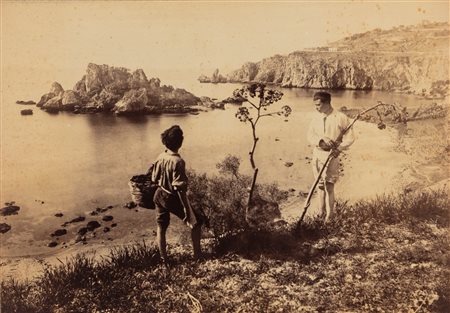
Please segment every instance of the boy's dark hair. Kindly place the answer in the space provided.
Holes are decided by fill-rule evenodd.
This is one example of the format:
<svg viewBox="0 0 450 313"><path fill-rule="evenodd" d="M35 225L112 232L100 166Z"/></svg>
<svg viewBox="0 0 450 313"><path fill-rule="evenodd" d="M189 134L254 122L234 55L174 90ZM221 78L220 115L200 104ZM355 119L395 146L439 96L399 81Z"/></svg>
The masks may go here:
<svg viewBox="0 0 450 313"><path fill-rule="evenodd" d="M313 100L317 100L319 99L323 102L330 103L331 101L331 94L327 92L319 91L320 92L316 92L313 97Z"/></svg>
<svg viewBox="0 0 450 313"><path fill-rule="evenodd" d="M161 134L161 138L162 142L168 149L173 150L171 151L177 150L181 147L183 140L183 132L181 128L177 125L174 125L167 129Z"/></svg>

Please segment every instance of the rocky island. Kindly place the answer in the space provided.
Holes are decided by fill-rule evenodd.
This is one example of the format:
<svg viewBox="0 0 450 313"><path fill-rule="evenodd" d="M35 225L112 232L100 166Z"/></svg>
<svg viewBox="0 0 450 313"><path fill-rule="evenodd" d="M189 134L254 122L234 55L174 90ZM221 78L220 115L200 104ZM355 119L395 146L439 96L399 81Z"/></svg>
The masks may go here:
<svg viewBox="0 0 450 313"><path fill-rule="evenodd" d="M445 98L449 93L449 56L448 51L450 32L448 23L424 23L418 25L408 26L400 26L387 30L377 29L363 33L353 35L323 47L312 48L294 52L287 55L276 55L257 62L249 62L224 77L216 70L210 78L204 75L200 76L198 81L215 83L228 82L232 83L253 82L271 83L284 87L289 87L333 89L374 90L394 91L417 94L429 98Z"/></svg>
<svg viewBox="0 0 450 313"><path fill-rule="evenodd" d="M211 99L204 97L200 98L183 89L175 88L169 85L162 85L159 78L148 79L142 68L132 72L125 68L89 63L85 74L75 85L72 90L65 90L57 81L52 84L50 91L42 96L37 106L48 112L70 111L76 113L112 112L118 114L149 114L172 113L186 113L199 111L195 106L200 105L215 107Z"/></svg>

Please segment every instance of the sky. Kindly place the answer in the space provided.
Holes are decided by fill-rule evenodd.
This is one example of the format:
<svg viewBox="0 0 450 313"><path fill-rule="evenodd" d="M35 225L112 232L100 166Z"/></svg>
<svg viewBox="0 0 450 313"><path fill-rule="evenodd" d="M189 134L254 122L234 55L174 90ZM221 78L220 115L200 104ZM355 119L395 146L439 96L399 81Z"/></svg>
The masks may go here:
<svg viewBox="0 0 450 313"><path fill-rule="evenodd" d="M449 1L290 1L214 2L210 1L158 2L132 1L120 2L86 1L82 2L42 1L1 1L1 53L3 86L12 75L26 74L29 79L47 83L59 78L63 83L72 84L82 76L89 62L127 67L131 69L142 68L147 72L157 73L164 70L194 71L207 74L219 67L224 73L238 68L247 61L257 61L276 54L286 54L303 48L321 46L349 35L378 28L388 29L394 26L416 24L424 20L433 21L449 21Z"/></svg>

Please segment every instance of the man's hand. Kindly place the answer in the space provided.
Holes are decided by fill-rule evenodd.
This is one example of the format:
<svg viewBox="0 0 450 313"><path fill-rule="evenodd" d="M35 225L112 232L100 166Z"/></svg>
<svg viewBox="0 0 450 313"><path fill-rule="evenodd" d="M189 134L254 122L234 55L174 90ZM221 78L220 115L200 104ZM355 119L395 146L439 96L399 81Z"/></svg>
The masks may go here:
<svg viewBox="0 0 450 313"><path fill-rule="evenodd" d="M327 137L323 137L319 142L319 147L322 149L327 151L331 150L334 145L334 141Z"/></svg>
<svg viewBox="0 0 450 313"><path fill-rule="evenodd" d="M333 158L337 158L339 156L341 152L340 150L336 148L337 149L332 149L331 156L332 154Z"/></svg>

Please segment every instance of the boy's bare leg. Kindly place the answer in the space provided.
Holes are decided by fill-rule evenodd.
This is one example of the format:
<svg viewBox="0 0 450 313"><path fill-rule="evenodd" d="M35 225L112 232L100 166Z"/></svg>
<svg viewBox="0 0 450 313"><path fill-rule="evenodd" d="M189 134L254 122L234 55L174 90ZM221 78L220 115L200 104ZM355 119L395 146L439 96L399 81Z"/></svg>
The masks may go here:
<svg viewBox="0 0 450 313"><path fill-rule="evenodd" d="M166 234L167 226L158 225L157 228L157 241L158 247L160 254L162 260L166 262L168 261L167 255L166 244Z"/></svg>
<svg viewBox="0 0 450 313"><path fill-rule="evenodd" d="M199 259L201 256L201 246L200 242L201 236L201 226L202 225L198 224L191 230L191 236L193 248L194 259Z"/></svg>
<svg viewBox="0 0 450 313"><path fill-rule="evenodd" d="M326 208L325 223L327 223L331 221L334 217L334 209L335 199L334 188L334 184L329 182L326 182L325 186L326 190L326 200L325 198Z"/></svg>
<svg viewBox="0 0 450 313"><path fill-rule="evenodd" d="M319 185L318 189L319 207L320 213L320 217L321 219L325 217L326 215L326 193L323 186Z"/></svg>

